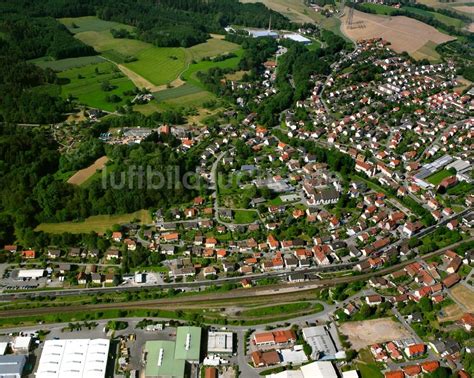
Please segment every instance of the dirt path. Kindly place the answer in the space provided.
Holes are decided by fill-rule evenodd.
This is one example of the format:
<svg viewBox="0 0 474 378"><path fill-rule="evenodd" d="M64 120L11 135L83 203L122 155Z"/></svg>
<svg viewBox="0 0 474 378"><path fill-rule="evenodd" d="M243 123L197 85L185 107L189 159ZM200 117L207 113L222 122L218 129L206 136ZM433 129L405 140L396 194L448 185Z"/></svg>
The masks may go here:
<svg viewBox="0 0 474 378"><path fill-rule="evenodd" d="M148 89L151 93L162 91L167 89L172 88L178 87L183 85L186 83L181 78L181 72L176 79L169 83L170 87L168 84L159 85L155 85L140 75L121 64L117 64L118 68L132 81L137 88L144 88ZM187 66L183 72L189 67Z"/></svg>
<svg viewBox="0 0 474 378"><path fill-rule="evenodd" d="M78 171L72 176L68 180L67 182L74 185L80 185L83 183L97 171L103 169L105 165L109 160L107 156L103 156L95 161L93 164L88 167Z"/></svg>
<svg viewBox="0 0 474 378"><path fill-rule="evenodd" d="M141 88L145 88L153 92L158 90L157 88L161 87L162 86L157 86L152 83L146 79L128 68L121 64L118 64L117 67L133 82L136 87Z"/></svg>

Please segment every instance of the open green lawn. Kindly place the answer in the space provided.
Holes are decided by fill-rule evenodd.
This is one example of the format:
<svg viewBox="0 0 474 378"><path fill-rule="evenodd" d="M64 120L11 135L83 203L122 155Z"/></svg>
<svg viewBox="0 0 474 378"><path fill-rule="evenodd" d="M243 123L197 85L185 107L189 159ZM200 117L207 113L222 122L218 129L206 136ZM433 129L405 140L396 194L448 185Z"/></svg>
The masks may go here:
<svg viewBox="0 0 474 378"><path fill-rule="evenodd" d="M443 23L448 26L453 26L457 28L463 28L465 23L461 20L441 14L437 12L428 11L426 10L408 6L404 6L400 9L405 10L411 12L409 13L418 14L424 16L430 16ZM374 11L378 14L383 15L391 15L398 10L393 7L387 5L379 4L366 3L362 6L369 10Z"/></svg>
<svg viewBox="0 0 474 378"><path fill-rule="evenodd" d="M444 170L441 170L428 177L426 180L430 183L434 185L439 185L443 179L453 175L452 173L447 170L443 169Z"/></svg>
<svg viewBox="0 0 474 378"><path fill-rule="evenodd" d="M283 304L281 305L267 306L253 309L245 310L240 313L240 316L252 317L256 317L272 315L277 315L289 313L301 312L305 310L313 309L316 311L322 311L324 307L320 303L313 304L309 302L297 302L293 303Z"/></svg>
<svg viewBox="0 0 474 378"><path fill-rule="evenodd" d="M421 9L413 7L407 6L405 6L401 9L404 9L414 13L426 16L432 16L437 20L448 26L452 26L458 28L463 28L465 23L461 20L441 14L437 12L428 11Z"/></svg>
<svg viewBox="0 0 474 378"><path fill-rule="evenodd" d="M140 220L140 223L147 224L151 223L152 221L150 214L147 210L140 210L133 213L117 215L102 215L92 216L81 222L42 223L36 227L35 231L42 231L48 233L63 233L67 232L73 234L94 232L99 233L103 233L114 225L128 223L136 219Z"/></svg>
<svg viewBox="0 0 474 378"><path fill-rule="evenodd" d="M393 7L387 5L379 4L367 3L363 3L363 8L376 12L378 14L386 15L390 15L396 11L397 11L397 9Z"/></svg>
<svg viewBox="0 0 474 378"><path fill-rule="evenodd" d="M419 49L413 53L411 54L414 58L419 60L425 58L429 60L429 61L433 63L437 63L441 61L441 57L440 55L436 50L437 44L432 41L428 41Z"/></svg>
<svg viewBox="0 0 474 378"><path fill-rule="evenodd" d="M167 84L177 78L182 71L186 68L186 56L185 49L181 48L161 48L152 46L142 51L135 55L138 60L134 62L123 64L128 68L140 75L154 84L157 85Z"/></svg>
<svg viewBox="0 0 474 378"><path fill-rule="evenodd" d="M58 74L58 77L70 81L61 87L61 95L64 97L71 95L78 99L79 102L95 108L99 108L109 111L115 111L116 107L125 103L126 98L123 94L124 91L133 90L136 86L122 73L111 63L105 63L93 64L64 71ZM101 89L101 83L107 80L115 89L106 92ZM119 96L122 101L115 103L106 102L106 97L114 94Z"/></svg>
<svg viewBox="0 0 474 378"><path fill-rule="evenodd" d="M237 210L233 212L234 214L234 222L240 224L251 223L258 219L258 213L254 210Z"/></svg>
<svg viewBox="0 0 474 378"><path fill-rule="evenodd" d="M155 92L154 95L157 101L162 102L172 99L190 95L197 93L202 92L202 89L191 84L187 83L183 85L175 88L171 88L163 91Z"/></svg>
<svg viewBox="0 0 474 378"><path fill-rule="evenodd" d="M134 39L117 39L113 37L109 30L105 30L103 31L87 31L76 34L75 37L87 44L93 47L97 51L101 53L112 51L124 57L129 56L135 56L145 50L152 48L157 48L152 45L142 41Z"/></svg>
<svg viewBox="0 0 474 378"><path fill-rule="evenodd" d="M62 18L58 20L66 26L71 33L75 34L88 31L93 31L98 32L106 30L123 28L130 31L135 29L131 26L115 22L108 21L102 20L95 16L83 16L85 17L67 18Z"/></svg>
<svg viewBox="0 0 474 378"><path fill-rule="evenodd" d="M369 350L367 348L359 351L358 359L360 362L356 365L359 371L362 378L382 378L383 376L380 370L377 366Z"/></svg>
<svg viewBox="0 0 474 378"><path fill-rule="evenodd" d="M33 63L42 68L49 68L55 71L64 71L72 68L76 68L91 64L97 63L104 62L104 60L101 56L95 55L97 56L89 56L70 58L57 60L53 60L48 57L44 57L29 61Z"/></svg>
<svg viewBox="0 0 474 378"><path fill-rule="evenodd" d="M198 61L205 57L214 57L218 55L222 55L227 53L234 52L240 49L240 46L234 43L217 38L212 38L203 43L199 44L186 49L190 61L193 60Z"/></svg>
<svg viewBox="0 0 474 378"><path fill-rule="evenodd" d="M216 62L208 61L201 61L191 65L184 71L182 75L182 79L194 85L202 88L203 86L196 76L196 73L200 71L204 72L208 70L213 67L226 68L236 69L243 53L242 49L234 51L237 57L230 58L223 61Z"/></svg>

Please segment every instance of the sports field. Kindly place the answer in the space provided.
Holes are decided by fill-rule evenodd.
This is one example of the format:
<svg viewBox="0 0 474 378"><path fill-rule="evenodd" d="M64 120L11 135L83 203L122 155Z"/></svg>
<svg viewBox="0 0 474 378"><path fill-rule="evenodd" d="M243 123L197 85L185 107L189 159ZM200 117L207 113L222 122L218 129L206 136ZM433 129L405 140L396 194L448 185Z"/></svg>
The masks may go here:
<svg viewBox="0 0 474 378"><path fill-rule="evenodd" d="M48 233L64 233L66 232L74 234L95 232L102 234L116 224L123 224L131 222L138 219L140 224L150 224L152 220L148 210L140 210L133 213L117 215L102 215L92 216L86 219L82 222L72 222L50 223L41 223L34 231L42 231Z"/></svg>
<svg viewBox="0 0 474 378"><path fill-rule="evenodd" d="M91 64L83 67L70 69L59 73L58 77L62 79L66 79L70 82L61 86L61 95L64 97L71 95L76 98L81 103L96 108L103 109L109 111L115 111L116 107L124 104L126 100L126 96L122 95L124 91L133 90L135 87L131 81L122 73L118 69L113 63L105 62L106 63ZM101 88L103 81L108 81L113 88L112 90L106 92ZM120 101L112 103L107 101L105 97L115 95L120 97Z"/></svg>
<svg viewBox="0 0 474 378"><path fill-rule="evenodd" d="M453 175L452 173L447 170L441 170L426 178L428 179L425 179L430 183L434 185L439 185L443 179Z"/></svg>

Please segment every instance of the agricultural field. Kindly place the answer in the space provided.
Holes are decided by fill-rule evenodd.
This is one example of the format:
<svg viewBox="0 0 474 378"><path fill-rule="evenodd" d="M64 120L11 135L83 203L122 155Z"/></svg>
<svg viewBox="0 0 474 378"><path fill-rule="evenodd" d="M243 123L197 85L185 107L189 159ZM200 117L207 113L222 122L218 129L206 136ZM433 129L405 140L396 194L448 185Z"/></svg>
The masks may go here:
<svg viewBox="0 0 474 378"><path fill-rule="evenodd" d="M184 48L164 48L155 47L150 45L150 47L141 51L134 55L138 60L130 63L124 63L123 65L157 86L169 83L178 77L182 71L186 68L186 53Z"/></svg>
<svg viewBox="0 0 474 378"><path fill-rule="evenodd" d="M134 28L130 26L115 22L108 21L102 20L94 16L83 16L85 17L69 18L60 18L59 20L62 24L66 26L71 33L76 34L88 31L94 31L96 32L107 31L114 28L116 29L123 28L130 31L134 31Z"/></svg>
<svg viewBox="0 0 474 378"><path fill-rule="evenodd" d="M61 95L64 97L71 95L81 103L95 108L99 108L111 112L115 111L116 107L125 104L126 98L123 94L124 91L132 91L135 87L132 82L112 63L107 62L105 63L93 64L78 68L69 69L58 74L59 78L66 82L61 88ZM102 88L102 82L107 81L113 89L105 92ZM120 97L120 101L114 102L109 102L106 98L113 95Z"/></svg>
<svg viewBox="0 0 474 378"><path fill-rule="evenodd" d="M150 224L152 221L150 214L147 210L140 210L133 213L118 215L100 215L88 217L88 218L81 222L42 223L36 227L35 231L42 231L48 233L64 233L66 232L74 234L95 232L101 234L102 234L116 224L122 224L129 223L137 219L142 224Z"/></svg>
<svg viewBox="0 0 474 378"><path fill-rule="evenodd" d="M353 349L358 350L375 343L380 343L405 338L410 336L409 332L404 329L401 325L390 318L383 318L379 319L359 321L354 321L342 323L339 331L348 337Z"/></svg>
<svg viewBox="0 0 474 378"><path fill-rule="evenodd" d="M204 43L199 44L186 49L186 52L188 56L188 62L193 60L198 61L206 57L213 57L233 52L240 49L240 46L234 43L224 40L218 35L214 35L213 37Z"/></svg>
<svg viewBox="0 0 474 378"><path fill-rule="evenodd" d="M436 46L437 46L434 42L430 41L428 41L420 48L411 54L415 59L420 60L426 58L431 62L435 63L440 62L441 62L441 56L436 50Z"/></svg>
<svg viewBox="0 0 474 378"><path fill-rule="evenodd" d="M243 50L238 45L224 40L222 35L213 35L207 42L188 48L162 48L134 39L115 39L110 32L110 28L124 28L133 32L133 28L123 24L101 20L96 17L63 18L60 21L83 42L91 46L100 53L101 57L116 64L123 74L127 76L136 87L147 88L153 92L157 98L159 103L153 102L149 104L136 106L136 110L149 114L154 111L167 109L175 107L200 106L205 102L215 97L208 93L196 77L196 72L207 70L212 67L227 67L236 68ZM92 91L90 102L84 92L77 96L82 102L95 107L100 107L105 103L101 102L96 91ZM233 52L238 56L221 62L201 61L206 57L213 57ZM101 107L110 111L114 110L116 106ZM71 88L63 88L63 92L67 92ZM51 62L47 64L61 64L58 62Z"/></svg>
<svg viewBox="0 0 474 378"><path fill-rule="evenodd" d="M431 16L433 17L440 22L448 26L452 26L460 29L464 27L465 25L463 21L456 18L451 17L435 12L428 11L421 9L413 7L406 6L402 8L413 13L419 14L425 16Z"/></svg>
<svg viewBox="0 0 474 378"><path fill-rule="evenodd" d="M95 174L97 170L102 170L108 161L109 160L107 156L103 156L95 161L94 163L87 167L78 171L66 181L69 183L75 185L80 185L87 181L91 177Z"/></svg>
<svg viewBox="0 0 474 378"><path fill-rule="evenodd" d="M311 17L311 13L316 13L306 7L303 0L240 0L241 3L259 2L264 4L269 8L282 14L290 19L291 21L301 23L310 22L314 22L314 18Z"/></svg>
<svg viewBox="0 0 474 378"><path fill-rule="evenodd" d="M180 97L191 95L197 93L202 92L202 89L191 84L186 83L178 87L167 89L167 90L155 92L154 95L158 102L163 102Z"/></svg>
<svg viewBox="0 0 474 378"><path fill-rule="evenodd" d="M442 33L437 30L433 27L421 22L405 16L398 16L390 17L366 13L354 10L352 26L346 25L347 11L342 20L342 32L353 40L367 39L379 37L386 39L391 43L391 48L398 52L405 51L412 54L416 52L420 58L434 59L436 52L429 51L430 47L455 39L455 38ZM426 43L431 42L431 44Z"/></svg>
<svg viewBox="0 0 474 378"><path fill-rule="evenodd" d="M104 62L106 60L102 57L97 55L95 56L89 56L70 58L63 59L57 60L53 60L47 57L31 60L30 62L35 64L43 69L48 68L58 72L64 71L69 69L76 68L96 63Z"/></svg>
<svg viewBox="0 0 474 378"><path fill-rule="evenodd" d="M236 69L243 53L242 48L233 52L237 56L221 61L217 62L209 61L201 61L190 65L182 74L182 79L189 83L199 87L203 88L202 83L197 79L196 74L199 71L206 71L213 67L226 68Z"/></svg>
<svg viewBox="0 0 474 378"><path fill-rule="evenodd" d="M426 179L428 182L434 185L439 185L443 179L453 175L450 171L446 170L442 170L433 174Z"/></svg>

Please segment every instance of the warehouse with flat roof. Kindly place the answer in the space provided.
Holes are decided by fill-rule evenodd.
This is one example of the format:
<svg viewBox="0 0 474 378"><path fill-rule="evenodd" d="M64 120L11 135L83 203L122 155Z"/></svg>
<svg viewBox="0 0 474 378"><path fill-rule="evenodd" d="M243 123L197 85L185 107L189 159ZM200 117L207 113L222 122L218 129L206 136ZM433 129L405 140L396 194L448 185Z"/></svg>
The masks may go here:
<svg viewBox="0 0 474 378"><path fill-rule="evenodd" d="M22 376L24 367L26 363L26 355L2 355L0 358L0 377L5 378L21 378Z"/></svg>
<svg viewBox="0 0 474 378"><path fill-rule="evenodd" d="M304 340L311 346L312 350L311 358L316 359L335 359L337 351L335 344L325 326L316 326L312 327L303 328L302 331Z"/></svg>
<svg viewBox="0 0 474 378"><path fill-rule="evenodd" d="M232 354L233 350L233 332L222 332L210 331L208 334L208 354Z"/></svg>
<svg viewBox="0 0 474 378"><path fill-rule="evenodd" d="M155 341L148 341L145 345L145 358L146 362L145 373L145 377L148 378L163 377L184 378L185 374L186 360L175 360L175 342L173 341L157 340Z"/></svg>
<svg viewBox="0 0 474 378"><path fill-rule="evenodd" d="M109 350L110 342L108 339L61 339L59 340L49 340L45 341L38 368L35 374L36 378L105 378Z"/></svg>
<svg viewBox="0 0 474 378"><path fill-rule="evenodd" d="M177 328L176 337L176 341L155 340L146 342L144 350L145 370L145 378L183 378L189 375L187 362L192 364L199 363L201 350L201 335L202 331L200 327L190 327L186 326Z"/></svg>
<svg viewBox="0 0 474 378"><path fill-rule="evenodd" d="M185 360L191 363L199 363L200 358L201 336L201 327L183 326L185 327L178 327L176 336L175 359Z"/></svg>

